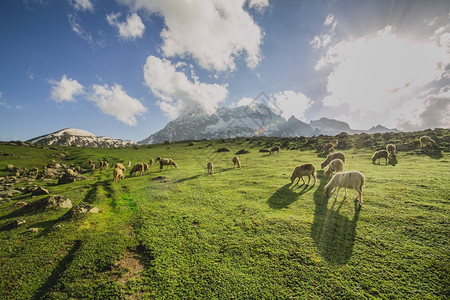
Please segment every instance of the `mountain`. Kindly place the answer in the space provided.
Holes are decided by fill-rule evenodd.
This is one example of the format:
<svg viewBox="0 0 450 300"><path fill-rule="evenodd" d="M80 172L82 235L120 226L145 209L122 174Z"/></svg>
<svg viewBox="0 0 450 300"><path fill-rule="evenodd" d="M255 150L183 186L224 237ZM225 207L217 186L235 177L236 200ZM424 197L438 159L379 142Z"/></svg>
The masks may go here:
<svg viewBox="0 0 450 300"><path fill-rule="evenodd" d="M366 131L365 132L369 134L379 133L394 132L400 132L400 131L394 128L392 129L390 129L380 125L376 125L378 126L373 126L373 127Z"/></svg>
<svg viewBox="0 0 450 300"><path fill-rule="evenodd" d="M98 137L91 133L87 131L78 129L67 128L45 135L28 140L27 142L43 145L73 146L82 147L123 147L136 145L134 142L127 140L116 139L102 136Z"/></svg>
<svg viewBox="0 0 450 300"><path fill-rule="evenodd" d="M161 130L138 142L139 145L162 143L168 140L173 141L191 140L214 139L241 137L264 136L291 137L302 136L308 137L320 134L334 136L342 132L353 134L365 132L371 133L398 132L396 129L389 129L379 125L370 129L369 131L351 129L347 123L333 119L323 118L312 121L308 124L297 119L293 116L286 121L283 117L275 113L263 103L252 103L251 105L232 108L221 107L214 114L208 115L200 115L180 117L170 122Z"/></svg>

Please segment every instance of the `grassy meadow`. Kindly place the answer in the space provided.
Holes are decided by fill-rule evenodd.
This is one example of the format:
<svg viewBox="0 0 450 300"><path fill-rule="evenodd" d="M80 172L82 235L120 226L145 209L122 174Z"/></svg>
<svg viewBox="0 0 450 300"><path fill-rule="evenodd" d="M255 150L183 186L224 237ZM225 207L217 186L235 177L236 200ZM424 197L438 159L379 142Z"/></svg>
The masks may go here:
<svg viewBox="0 0 450 300"><path fill-rule="evenodd" d="M344 152L347 159L344 170L360 170L366 177L362 209L355 209L354 200L356 192L350 189L345 200L343 189L337 200L325 197L323 188L329 180L319 166L326 157L317 150L320 144L333 138L322 136L309 139L308 144L302 139L257 138L247 139L243 138L196 142L192 147L186 142L114 149L36 146L2 143L0 149L0 158L0 176L11 176L5 165L40 169L52 162L88 168L88 161L107 160L112 166L117 162L145 163L157 157L173 157L179 167L160 170L156 164L144 175L130 177L127 170L124 180L116 183L112 179L113 168L83 173L91 179L58 185L57 179L18 183L15 188L36 185L46 188L54 195L62 195L70 199L74 205L82 202L100 208L100 214L88 213L75 218L67 217L70 210L30 211L18 209L17 202L31 203L46 197L23 193L14 195L0 204L0 226L15 219L25 219L26 223L15 228L0 230L0 299L384 299L448 299L450 292L450 208L449 204L450 186L450 131L443 130L427 132L438 142L438 147L419 149L417 137L423 133L362 136L340 136L338 151ZM291 172L296 165L310 162L317 167L317 184L293 186L290 181ZM393 164L371 164L372 153L391 143L410 143L412 150L398 151ZM242 169L234 169L231 159L242 148L250 151L240 155ZM259 151L276 145L282 146L279 155ZM214 175L207 175L206 165L209 160L215 163ZM230 152L216 152L222 147L228 148ZM40 228L38 233L30 232L28 228Z"/></svg>

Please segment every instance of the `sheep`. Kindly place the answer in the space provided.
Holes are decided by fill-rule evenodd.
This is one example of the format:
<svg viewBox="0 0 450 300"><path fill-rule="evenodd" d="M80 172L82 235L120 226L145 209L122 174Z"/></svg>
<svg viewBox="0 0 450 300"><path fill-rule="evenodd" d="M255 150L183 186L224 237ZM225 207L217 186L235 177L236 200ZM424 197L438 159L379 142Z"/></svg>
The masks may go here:
<svg viewBox="0 0 450 300"><path fill-rule="evenodd" d="M131 161L128 161L128 167L131 167Z"/></svg>
<svg viewBox="0 0 450 300"><path fill-rule="evenodd" d="M113 178L114 182L118 182L119 180L124 178L124 176L122 170L123 169L119 169L121 168L116 167L113 172Z"/></svg>
<svg viewBox="0 0 450 300"><path fill-rule="evenodd" d="M233 165L234 163L234 167L236 170L236 166L237 167L241 168L241 164L239 159L238 156L234 156L232 159Z"/></svg>
<svg viewBox="0 0 450 300"><path fill-rule="evenodd" d="M333 148L334 150L334 145L331 143L327 143L323 145L321 151L321 153L329 152L329 150Z"/></svg>
<svg viewBox="0 0 450 300"><path fill-rule="evenodd" d="M156 156L155 162L157 162L161 160L161 158L159 155L157 158Z"/></svg>
<svg viewBox="0 0 450 300"><path fill-rule="evenodd" d="M363 187L365 180L365 176L361 172L357 171L349 171L345 172L341 172L337 173L333 176L328 184L324 187L325 195L329 197L333 190L337 188L335 199L338 197L340 188L343 187L345 190L345 198L347 195L347 188L352 188L356 190L358 194L357 198L355 200L359 198L359 204L361 205L363 202L362 193L363 195Z"/></svg>
<svg viewBox="0 0 450 300"><path fill-rule="evenodd" d="M336 148L338 145L338 140L336 139L333 140L329 142L333 145L333 148Z"/></svg>
<svg viewBox="0 0 450 300"><path fill-rule="evenodd" d="M149 165L146 163L143 164L144 168L144 172L148 171L149 169Z"/></svg>
<svg viewBox="0 0 450 300"><path fill-rule="evenodd" d="M95 168L95 164L92 163L91 166L91 171L94 172Z"/></svg>
<svg viewBox="0 0 450 300"><path fill-rule="evenodd" d="M160 170L162 170L164 165L168 166L167 167L167 169L170 164L171 168L173 165L176 169L178 167L177 163L171 158L159 158L160 164Z"/></svg>
<svg viewBox="0 0 450 300"><path fill-rule="evenodd" d="M377 159L378 159L380 165L381 161L380 163L381 158L385 158L385 163L387 166L387 162L389 155L388 151L384 150L379 150L374 153L371 159L374 165Z"/></svg>
<svg viewBox="0 0 450 300"><path fill-rule="evenodd" d="M101 161L100 164L100 169L102 170L103 168L108 169L109 165L108 162L104 161Z"/></svg>
<svg viewBox="0 0 450 300"><path fill-rule="evenodd" d="M213 174L213 172L214 166L212 162L208 162L207 165L208 174Z"/></svg>
<svg viewBox="0 0 450 300"><path fill-rule="evenodd" d="M345 154L341 152L333 152L335 153L330 153L326 158L321 164L321 167L322 169L328 165L332 160L337 159L341 159L345 164Z"/></svg>
<svg viewBox="0 0 450 300"><path fill-rule="evenodd" d="M435 141L428 136L422 136L422 138L421 136L419 140L420 142L420 146L423 147L427 146L428 144L435 145L436 145Z"/></svg>
<svg viewBox="0 0 450 300"><path fill-rule="evenodd" d="M115 168L118 168L122 170L122 171L126 171L126 170L122 163L116 163L115 166Z"/></svg>
<svg viewBox="0 0 450 300"><path fill-rule="evenodd" d="M152 159L150 159L149 164L150 167L154 165L155 161Z"/></svg>
<svg viewBox="0 0 450 300"><path fill-rule="evenodd" d="M327 170L323 173L327 177L331 177L334 171L337 173L340 172L342 172L344 167L344 162L340 159L335 159L330 162L330 163Z"/></svg>
<svg viewBox="0 0 450 300"><path fill-rule="evenodd" d="M137 172L139 172L141 176L142 174L143 176L144 170L144 165L140 163L139 163L135 165L134 165L132 169L130 171L130 176L132 176Z"/></svg>
<svg viewBox="0 0 450 300"><path fill-rule="evenodd" d="M91 160L89 160L89 165L90 167L93 163L93 161Z"/></svg>
<svg viewBox="0 0 450 300"><path fill-rule="evenodd" d="M310 180L311 176L312 176L314 180L314 184L316 184L316 178L315 173L316 169L314 165L310 163L306 163L308 164L299 165L294 168L291 177L291 181L293 183L297 177L298 179L297 183L294 186L298 184L301 178L304 184L306 182L305 181L302 176L308 176L308 183L305 185L309 185Z"/></svg>
<svg viewBox="0 0 450 300"><path fill-rule="evenodd" d="M395 155L396 149L395 145L391 144L388 144L386 147L386 149L389 154L389 156L394 155Z"/></svg>
<svg viewBox="0 0 450 300"><path fill-rule="evenodd" d="M270 151L270 155L271 154L275 152L277 152L278 155L280 151L280 147L279 146L275 146L277 147L273 147Z"/></svg>

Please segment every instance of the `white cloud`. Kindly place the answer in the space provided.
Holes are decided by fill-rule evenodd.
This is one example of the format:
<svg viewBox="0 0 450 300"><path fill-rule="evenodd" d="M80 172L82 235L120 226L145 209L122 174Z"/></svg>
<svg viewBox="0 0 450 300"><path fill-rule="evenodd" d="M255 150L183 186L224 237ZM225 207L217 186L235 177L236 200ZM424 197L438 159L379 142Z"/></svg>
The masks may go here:
<svg viewBox="0 0 450 300"><path fill-rule="evenodd" d="M113 13L108 15L107 16L107 20L108 24L115 27L119 30L119 34L121 38L128 40L134 40L142 37L145 30L145 26L142 21L140 17L135 13L128 16L125 22L119 22L118 19L120 15L119 13L115 14Z"/></svg>
<svg viewBox="0 0 450 300"><path fill-rule="evenodd" d="M84 11L88 10L92 12L94 11L94 8L92 2L89 0L72 0L71 3L75 9L79 10Z"/></svg>
<svg viewBox="0 0 450 300"><path fill-rule="evenodd" d="M68 15L70 26L71 24L71 29L80 37L85 40L91 45L94 45L94 42L91 34L85 31L81 24L80 24L78 16L75 14L70 14Z"/></svg>
<svg viewBox="0 0 450 300"><path fill-rule="evenodd" d="M269 1L267 0L248 0L248 4L249 8L252 8L261 13L263 13L265 10L269 5Z"/></svg>
<svg viewBox="0 0 450 300"><path fill-rule="evenodd" d="M231 106L232 108L242 106L246 106L251 104L256 101L255 100L255 99L248 97L244 97L240 99L239 100L239 101L235 103L232 103Z"/></svg>
<svg viewBox="0 0 450 300"><path fill-rule="evenodd" d="M308 97L303 94L287 90L289 91L284 91L273 95L273 101L272 105L274 105L281 114L281 116L287 119L293 116L302 121L306 121L305 112L312 104L312 101Z"/></svg>
<svg viewBox="0 0 450 300"><path fill-rule="evenodd" d="M328 94L323 100L323 104L330 117L340 116L344 120L348 121L353 128L368 128L373 125L380 124L390 127L401 126L406 123L399 118L400 114L407 111L406 103L412 104L411 99L415 99L414 104L416 108L415 121L408 118L408 124L421 125L420 116L427 118L428 114L422 115L426 110L436 107L433 103L428 86L439 81L445 72L445 67L449 64L448 39L449 33L448 29L442 30L429 42L425 43L415 40L398 37L390 26L386 26L383 30L378 31L377 34L364 36L352 41L344 40L328 48L325 55L316 63L316 70L326 69L330 72L327 78L327 88Z"/></svg>
<svg viewBox="0 0 450 300"><path fill-rule="evenodd" d="M177 70L176 68L170 61L153 56L149 56L143 69L145 82L155 96L161 99L157 104L160 108L169 118L173 119L178 117L196 113L215 113L219 103L226 99L228 93L226 85L210 84L199 82L197 77L193 75L193 81L188 79L186 75L182 72Z"/></svg>
<svg viewBox="0 0 450 300"><path fill-rule="evenodd" d="M313 40L311 42L310 40L310 45L315 49L319 49L327 46L331 43L332 39L335 34L335 28L337 24L337 22L332 14L331 14L326 17L326 18L323 24L325 26L325 30L319 35L314 36Z"/></svg>
<svg viewBox="0 0 450 300"><path fill-rule="evenodd" d="M56 102L60 103L66 101L71 102L75 102L74 96L83 94L84 92L83 86L76 80L70 79L64 74L59 82L54 80L48 80L52 87L50 95L50 99L54 100Z"/></svg>
<svg viewBox="0 0 450 300"><path fill-rule="evenodd" d="M142 9L153 14L157 14L163 17L165 22L165 27L160 34L163 41L161 50L164 57L192 57L203 69L220 72L236 70L236 59L244 58L249 68L254 68L259 64L261 57L260 46L264 37L261 29L244 9L245 0L223 0L201 1L177 0L157 0L153 1L139 0L120 0L135 9ZM259 1L254 4L263 2Z"/></svg>
<svg viewBox="0 0 450 300"><path fill-rule="evenodd" d="M88 99L97 105L103 113L114 117L127 125L136 126L137 123L136 116L142 115L148 110L138 99L130 97L122 88L123 87L115 83L111 88L106 84L104 85L93 85L93 90Z"/></svg>

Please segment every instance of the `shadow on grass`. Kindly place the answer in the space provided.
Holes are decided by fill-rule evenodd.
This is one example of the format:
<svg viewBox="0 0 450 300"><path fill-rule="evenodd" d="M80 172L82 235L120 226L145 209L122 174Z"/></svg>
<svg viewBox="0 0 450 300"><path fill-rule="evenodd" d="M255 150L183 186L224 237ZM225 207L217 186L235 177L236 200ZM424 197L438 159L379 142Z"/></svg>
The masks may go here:
<svg viewBox="0 0 450 300"><path fill-rule="evenodd" d="M423 149L421 149L420 154L426 155L427 156L433 159L442 159L443 157L442 151L440 149L433 147L434 148L426 147Z"/></svg>
<svg viewBox="0 0 450 300"><path fill-rule="evenodd" d="M57 266L48 278L46 282L41 286L32 299L44 299L44 296L56 285L58 280L67 268L68 265L70 265L74 258L75 254L81 245L81 240L76 240L73 246L66 255Z"/></svg>
<svg viewBox="0 0 450 300"><path fill-rule="evenodd" d="M356 227L359 216L360 210L355 208L354 215L352 220L345 216L340 214L340 209L343 204L350 201L345 199L341 201L332 201L332 206L328 208L329 198L325 196L323 189L327 182L323 175L323 171L318 171L318 178L320 178L320 184L314 195L315 210L313 223L311 229L311 235L319 251L320 255L326 259L330 264L346 264L352 256L354 246L356 231ZM336 202L340 202L336 208Z"/></svg>
<svg viewBox="0 0 450 300"><path fill-rule="evenodd" d="M307 192L313 188L313 185L308 186L303 184L295 188L296 187L291 188L292 183L288 183L282 187L277 190L267 201L267 202L271 208L279 209L284 208L295 202L299 196Z"/></svg>

